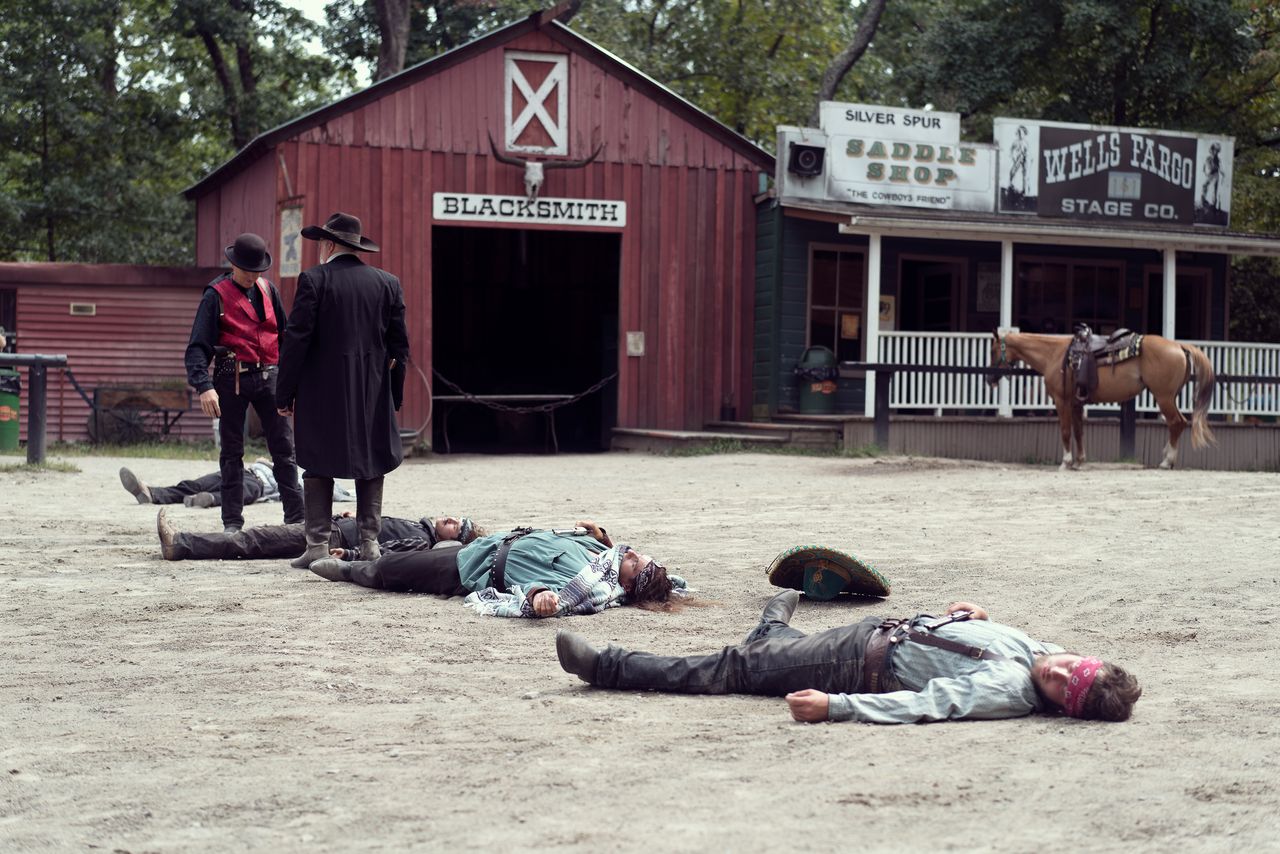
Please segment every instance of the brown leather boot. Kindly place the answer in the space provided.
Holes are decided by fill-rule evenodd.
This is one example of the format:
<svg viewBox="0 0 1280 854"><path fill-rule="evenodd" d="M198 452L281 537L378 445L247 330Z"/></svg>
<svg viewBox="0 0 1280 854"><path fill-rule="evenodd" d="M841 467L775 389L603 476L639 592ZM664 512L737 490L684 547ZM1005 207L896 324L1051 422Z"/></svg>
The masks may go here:
<svg viewBox="0 0 1280 854"><path fill-rule="evenodd" d="M127 467L122 467L119 471L119 476L123 486L133 495L139 504L153 504L153 498L149 487L143 482Z"/></svg>
<svg viewBox="0 0 1280 854"><path fill-rule="evenodd" d="M365 561L373 561L382 555L378 540L381 524L381 513L384 481L383 477L356 480L357 508L356 514L360 542L359 546L360 558Z"/></svg>
<svg viewBox="0 0 1280 854"><path fill-rule="evenodd" d="M306 549L302 555L290 563L292 567L302 569L309 568L313 562L327 558L332 527L332 506L333 482L331 478L303 477Z"/></svg>
<svg viewBox="0 0 1280 854"><path fill-rule="evenodd" d="M174 561L183 559L186 555L186 550L180 547L178 541L180 536L172 523L166 515L166 511L163 507L159 512L157 518L157 531L161 545L162 557L166 560Z"/></svg>

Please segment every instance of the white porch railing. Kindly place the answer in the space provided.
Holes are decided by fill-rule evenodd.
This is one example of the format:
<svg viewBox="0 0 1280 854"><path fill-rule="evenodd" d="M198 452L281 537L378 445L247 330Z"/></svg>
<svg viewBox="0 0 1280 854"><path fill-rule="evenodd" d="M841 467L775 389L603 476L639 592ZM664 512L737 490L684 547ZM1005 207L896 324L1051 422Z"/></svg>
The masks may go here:
<svg viewBox="0 0 1280 854"><path fill-rule="evenodd" d="M885 363L980 367L990 366L992 333L936 332L881 332L879 343L879 361ZM982 375L904 373L894 376L889 407L896 409L999 409L998 390L988 386ZM1217 374L1280 376L1280 345L1213 341L1187 341L1205 351ZM1280 416L1280 384L1218 383L1215 388L1208 412L1237 418L1248 415ZM1040 377L1018 376L1002 380L1009 385L1009 405L1014 409L1054 409ZM1178 404L1182 412L1189 412L1194 404L1195 384L1188 384L1179 395ZM1151 393L1143 391L1136 400L1138 412L1159 412ZM1087 410L1115 410L1116 404L1089 406Z"/></svg>

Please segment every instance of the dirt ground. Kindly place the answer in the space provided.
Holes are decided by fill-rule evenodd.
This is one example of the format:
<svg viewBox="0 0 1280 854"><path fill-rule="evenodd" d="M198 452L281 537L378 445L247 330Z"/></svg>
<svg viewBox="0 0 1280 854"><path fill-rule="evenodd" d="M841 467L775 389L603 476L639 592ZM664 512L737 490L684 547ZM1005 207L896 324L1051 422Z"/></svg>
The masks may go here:
<svg viewBox="0 0 1280 854"><path fill-rule="evenodd" d="M1280 807L1280 625L1280 476L1099 466L1076 474L1049 468L898 458L853 460L744 454L685 458L613 454L592 456L451 457L409 462L388 478L385 513L404 516L463 511L497 529L528 522L552 527L591 517L682 571L711 606L665 615L622 609L572 620L506 620L476 616L453 599L382 593L325 581L280 562L165 562L159 558L154 507L136 505L116 477L124 463L155 485L205 473L213 463L76 457L81 473L0 473L0 645L0 850L17 851L675 850L693 851L946 849L959 851L1274 850ZM793 624L814 631L874 613L914 614L964 597L1041 638L1115 659L1139 674L1147 691L1128 724L1085 723L1053 717L921 725L794 724L777 698L677 696L591 689L557 667L553 634L567 625L593 639L670 653L708 652L745 635L771 593L763 569L780 549L801 542L829 543L864 556L889 576L894 592L884 603L801 603ZM218 512L177 507L169 511L185 530L220 530ZM279 504L247 507L249 524L279 522Z"/></svg>

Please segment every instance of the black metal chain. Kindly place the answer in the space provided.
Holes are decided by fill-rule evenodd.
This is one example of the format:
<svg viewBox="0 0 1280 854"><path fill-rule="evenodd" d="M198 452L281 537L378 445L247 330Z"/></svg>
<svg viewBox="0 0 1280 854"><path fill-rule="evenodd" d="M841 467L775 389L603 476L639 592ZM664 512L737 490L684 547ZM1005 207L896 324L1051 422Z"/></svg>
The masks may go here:
<svg viewBox="0 0 1280 854"><path fill-rule="evenodd" d="M573 404L598 391L619 376L617 371L600 380L587 389L564 400L525 406L514 406L486 399L483 395L477 395L466 391L433 368L434 375L445 385L468 401L482 405L494 410L521 414L551 412L559 408Z"/></svg>

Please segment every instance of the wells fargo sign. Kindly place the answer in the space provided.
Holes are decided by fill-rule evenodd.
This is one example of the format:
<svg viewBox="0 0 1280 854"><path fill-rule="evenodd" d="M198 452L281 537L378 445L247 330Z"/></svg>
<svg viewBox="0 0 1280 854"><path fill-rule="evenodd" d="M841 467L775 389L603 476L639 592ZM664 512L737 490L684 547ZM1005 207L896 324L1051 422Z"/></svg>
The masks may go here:
<svg viewBox="0 0 1280 854"><path fill-rule="evenodd" d="M828 193L829 198L864 203L934 208L992 211L994 204L994 146L961 142L959 114L825 101L820 108L821 126L827 137Z"/></svg>
<svg viewBox="0 0 1280 854"><path fill-rule="evenodd" d="M1226 226L1229 220L1233 138L1166 131L1041 122L997 117L993 131L999 151L999 211L1033 213L1040 216L1162 224L1185 223Z"/></svg>

